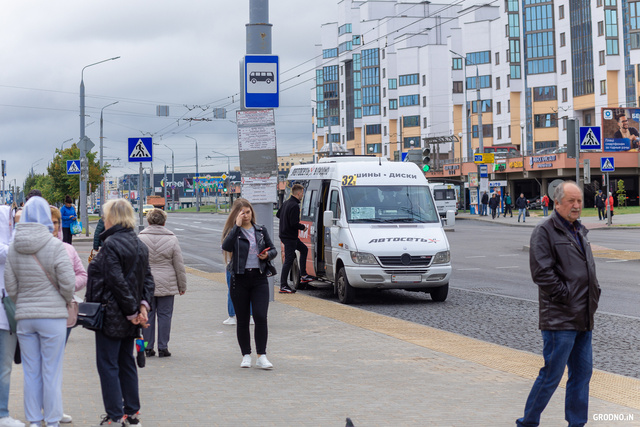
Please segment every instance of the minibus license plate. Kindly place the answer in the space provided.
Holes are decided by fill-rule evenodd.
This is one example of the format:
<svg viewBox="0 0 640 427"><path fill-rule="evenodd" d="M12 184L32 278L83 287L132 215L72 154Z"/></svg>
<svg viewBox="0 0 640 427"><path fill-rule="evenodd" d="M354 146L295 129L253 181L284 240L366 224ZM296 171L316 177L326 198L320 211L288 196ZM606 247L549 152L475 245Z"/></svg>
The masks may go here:
<svg viewBox="0 0 640 427"><path fill-rule="evenodd" d="M422 281L422 277L419 275L392 275L391 278L392 283L417 283Z"/></svg>

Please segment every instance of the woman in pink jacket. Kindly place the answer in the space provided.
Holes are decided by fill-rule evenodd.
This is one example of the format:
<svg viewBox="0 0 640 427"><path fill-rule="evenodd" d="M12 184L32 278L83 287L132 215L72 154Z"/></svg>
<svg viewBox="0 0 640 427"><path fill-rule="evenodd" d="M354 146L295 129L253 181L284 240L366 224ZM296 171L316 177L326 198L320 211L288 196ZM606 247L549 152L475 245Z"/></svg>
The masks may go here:
<svg viewBox="0 0 640 427"><path fill-rule="evenodd" d="M77 253L76 249L71 244L63 243L72 264L75 275L75 292L76 292L85 288L87 284L87 273L83 266L82 262ZM61 214L58 208L50 206L53 225L54 226L53 235L62 241L60 230L61 230ZM73 418L69 415L63 413L63 418L59 421L62 423L71 423ZM67 328L67 341L72 328Z"/></svg>

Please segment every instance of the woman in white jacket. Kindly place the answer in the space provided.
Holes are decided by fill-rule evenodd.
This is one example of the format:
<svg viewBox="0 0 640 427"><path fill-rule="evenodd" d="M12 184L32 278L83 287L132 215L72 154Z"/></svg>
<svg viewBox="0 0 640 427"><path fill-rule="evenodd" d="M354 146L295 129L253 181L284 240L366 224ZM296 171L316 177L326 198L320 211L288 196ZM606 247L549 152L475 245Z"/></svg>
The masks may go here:
<svg viewBox="0 0 640 427"><path fill-rule="evenodd" d="M186 291L187 284L186 273L182 255L178 240L174 233L164 227L167 215L163 210L153 209L147 213L148 227L139 233L139 239L149 248L149 263L155 283L155 290L152 305L152 309L149 314L149 328L143 330L143 336L147 343L146 356L154 356L156 316L157 318L158 340L158 357L170 357L171 354L168 349L175 294L183 295Z"/></svg>
<svg viewBox="0 0 640 427"><path fill-rule="evenodd" d="M25 415L32 427L41 425L43 419L49 427L58 426L62 416L62 366L66 334L67 304L72 300L75 284L75 274L63 243L52 235L53 229L49 205L42 197L32 197L25 205L20 222L16 227L14 239L9 249L4 274L6 291L16 304L17 335L20 344L24 374L24 405Z"/></svg>

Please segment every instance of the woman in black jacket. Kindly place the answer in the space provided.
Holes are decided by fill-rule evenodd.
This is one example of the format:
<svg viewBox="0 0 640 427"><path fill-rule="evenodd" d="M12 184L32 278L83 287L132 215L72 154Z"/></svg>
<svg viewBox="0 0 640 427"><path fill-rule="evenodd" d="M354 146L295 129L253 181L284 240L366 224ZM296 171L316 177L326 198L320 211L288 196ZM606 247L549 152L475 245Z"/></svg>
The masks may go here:
<svg viewBox="0 0 640 427"><path fill-rule="evenodd" d="M107 202L104 207L105 231L101 233L100 238L104 242L102 248L89 265L86 298L87 302L101 302L104 306L103 328L95 333L97 368L101 382L103 400L106 414L100 425L115 423L139 425L138 414L140 404L136 363L133 354L134 339L139 335L140 326L145 327L148 319L149 303L153 297L155 287L148 260L148 248L140 242L134 231L135 217L131 204L126 199L118 199Z"/></svg>
<svg viewBox="0 0 640 427"><path fill-rule="evenodd" d="M250 307L252 307L255 326L254 330L257 356L256 366L263 369L270 369L274 367L266 358L266 347L268 334L267 319L267 314L269 302L269 286L267 278L267 263L276 257L277 252L271 239L264 227L256 224L254 211L250 203L245 199L240 198L235 201L223 230L222 250L231 253L231 261L227 267L231 273L230 293L237 317L237 337L243 357L240 367L245 368L251 367L250 316Z"/></svg>

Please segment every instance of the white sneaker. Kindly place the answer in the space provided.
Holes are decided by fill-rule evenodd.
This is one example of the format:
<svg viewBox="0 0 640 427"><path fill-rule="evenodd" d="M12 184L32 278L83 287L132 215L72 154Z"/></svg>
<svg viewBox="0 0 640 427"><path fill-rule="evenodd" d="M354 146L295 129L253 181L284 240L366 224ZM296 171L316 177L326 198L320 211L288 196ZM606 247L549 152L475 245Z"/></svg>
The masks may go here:
<svg viewBox="0 0 640 427"><path fill-rule="evenodd" d="M12 418L12 417L8 416L6 417L0 418L0 427L25 427L25 424L18 420Z"/></svg>
<svg viewBox="0 0 640 427"><path fill-rule="evenodd" d="M240 367L243 368L249 368L251 367L252 359L250 354L246 354L245 356L244 354Z"/></svg>
<svg viewBox="0 0 640 427"><path fill-rule="evenodd" d="M233 317L230 317L224 321L223 320L223 324L228 325L236 325L237 321L235 316L231 316Z"/></svg>
<svg viewBox="0 0 640 427"><path fill-rule="evenodd" d="M255 323L252 315L250 318L250 325L255 325Z"/></svg>
<svg viewBox="0 0 640 427"><path fill-rule="evenodd" d="M263 369L271 369L273 368L273 364L269 362L265 355L261 355L257 360L256 363L256 367Z"/></svg>
<svg viewBox="0 0 640 427"><path fill-rule="evenodd" d="M72 423L73 420L71 416L63 413L63 415L59 422L62 423L66 424L68 423Z"/></svg>

